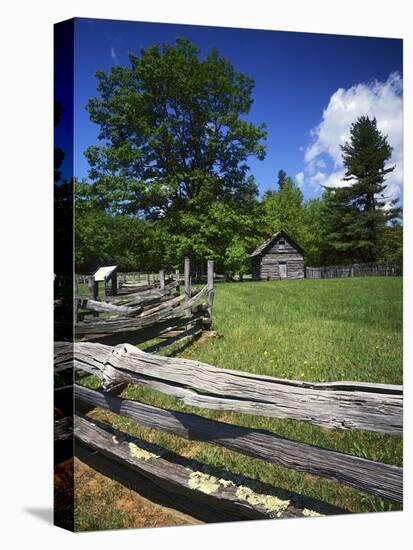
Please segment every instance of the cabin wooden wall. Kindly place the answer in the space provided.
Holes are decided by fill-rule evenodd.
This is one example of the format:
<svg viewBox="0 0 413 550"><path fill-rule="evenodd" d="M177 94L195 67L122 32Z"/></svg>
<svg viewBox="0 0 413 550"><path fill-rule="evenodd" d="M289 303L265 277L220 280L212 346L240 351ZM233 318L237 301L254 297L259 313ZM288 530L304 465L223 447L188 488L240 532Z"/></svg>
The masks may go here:
<svg viewBox="0 0 413 550"><path fill-rule="evenodd" d="M305 269L303 256L283 235L279 235L279 237L266 249L265 253L258 254L252 258L252 278L265 280L270 279L280 279L279 262L285 262L287 266L287 279L300 279L305 277Z"/></svg>
<svg viewBox="0 0 413 550"><path fill-rule="evenodd" d="M268 253L261 257L260 279L280 279L279 268L279 262L286 262L287 266L287 279L299 279L304 278L304 260L302 255L296 252L292 253Z"/></svg>

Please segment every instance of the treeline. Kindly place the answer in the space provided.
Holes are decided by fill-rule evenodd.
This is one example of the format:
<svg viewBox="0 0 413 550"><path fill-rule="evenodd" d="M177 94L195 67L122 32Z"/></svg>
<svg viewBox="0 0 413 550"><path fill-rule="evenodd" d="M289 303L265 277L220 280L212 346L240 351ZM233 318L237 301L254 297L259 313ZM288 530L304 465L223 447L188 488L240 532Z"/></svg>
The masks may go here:
<svg viewBox="0 0 413 550"><path fill-rule="evenodd" d="M110 213L95 207L88 184L76 183L76 230L75 259L78 273L89 273L99 265L116 264L123 271L136 271L149 272L182 267L184 257L189 257L200 270L207 259L215 260L216 271L230 275L250 273L250 262L249 255L261 242L280 229L285 231L300 244L305 252L306 265L315 266L343 264L368 260L360 256L361 250L355 246L349 250L337 251L331 245L327 221L331 207L331 192L326 190L320 198L305 200L301 191L291 177L284 177L274 189L266 192L261 199L255 197L241 207L213 201L204 212L181 214L179 227L167 220L150 220L134 215ZM398 220L380 230L376 260L397 260L402 258L402 225Z"/></svg>
<svg viewBox="0 0 413 550"><path fill-rule="evenodd" d="M321 198L306 200L294 181L282 169L269 191L259 198L257 183L249 173L248 158L263 160L265 156L266 125L248 122L254 82L214 50L203 58L194 43L179 37L174 44L154 45L141 51L140 55L130 54L128 65L97 72L97 96L90 99L86 107L92 122L98 125L100 144L88 147L85 152L89 165L88 181L75 181L76 271L88 273L101 264L115 263L123 270L153 271L181 267L184 257L190 257L199 274L206 260L214 260L216 272L242 274L250 271L249 254L265 239L278 230L284 230L302 246L308 266L399 258L401 254L401 210L384 199L385 175L394 168L384 168L391 155L391 147L377 129L375 120L364 118L353 124L351 142L343 145L343 159L348 183L341 189L326 189Z"/></svg>

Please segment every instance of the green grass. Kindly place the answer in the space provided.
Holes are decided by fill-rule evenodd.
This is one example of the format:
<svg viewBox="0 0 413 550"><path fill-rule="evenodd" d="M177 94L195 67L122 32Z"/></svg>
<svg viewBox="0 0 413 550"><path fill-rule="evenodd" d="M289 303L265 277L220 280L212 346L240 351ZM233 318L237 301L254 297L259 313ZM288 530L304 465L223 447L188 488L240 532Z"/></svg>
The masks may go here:
<svg viewBox="0 0 413 550"><path fill-rule="evenodd" d="M276 376L317 381L344 380L354 380L401 384L402 380L402 280L398 278L369 278L236 283L216 285L214 312L214 329L223 334L224 338L191 348L187 355L222 367Z"/></svg>
<svg viewBox="0 0 413 550"><path fill-rule="evenodd" d="M117 482L108 479L105 483L100 485L92 490L88 486L87 488L81 487L79 491L75 490L75 531L90 531L106 529L116 529L124 527L129 527L128 523L132 523L133 517L131 513L114 507L113 504L118 498L121 492L121 488Z"/></svg>
<svg viewBox="0 0 413 550"><path fill-rule="evenodd" d="M375 278L232 283L216 285L213 319L213 327L222 337L196 343L181 352L181 356L197 359L221 367L242 370L285 378L318 381L352 380L402 384L402 278ZM280 467L205 443L195 442L141 427L124 417L96 410L92 416L110 423L117 428L159 444L178 453L233 472L249 476L261 481L327 501L355 512L390 510L398 510L399 506L378 498L368 496L338 483ZM331 430L296 421L272 419L250 415L206 410L185 406L177 400L154 391L137 386L128 386L122 396L140 400L157 406L173 408L249 427L266 429L286 437L371 459L398 465L402 464L402 437L359 431Z"/></svg>

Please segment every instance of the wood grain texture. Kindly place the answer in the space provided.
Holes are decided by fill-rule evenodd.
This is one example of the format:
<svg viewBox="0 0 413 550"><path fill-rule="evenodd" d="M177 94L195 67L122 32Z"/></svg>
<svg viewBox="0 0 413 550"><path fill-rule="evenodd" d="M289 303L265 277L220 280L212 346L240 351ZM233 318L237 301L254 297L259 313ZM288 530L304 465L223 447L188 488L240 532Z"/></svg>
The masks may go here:
<svg viewBox="0 0 413 550"><path fill-rule="evenodd" d="M333 506L264 484L242 476L236 476L198 462L180 457L161 447L153 445L95 421L91 422L83 416L75 416L76 455L98 469L105 467L105 474L120 480L149 498L162 504L182 510L204 521L227 521L241 519L252 519L286 517L302 517L308 509L323 515L347 512Z"/></svg>
<svg viewBox="0 0 413 550"><path fill-rule="evenodd" d="M62 441L71 438L73 435L73 420L72 416L69 416L54 420L54 438L55 442L58 441Z"/></svg>
<svg viewBox="0 0 413 550"><path fill-rule="evenodd" d="M193 325L188 329L182 330L166 339L145 349L147 353L156 353L165 348L175 343L184 339L193 339L201 335L203 329L202 324L198 323Z"/></svg>
<svg viewBox="0 0 413 550"><path fill-rule="evenodd" d="M132 299L122 300L121 302L117 302L124 306L132 307L141 306L146 310L169 300L179 295L179 292L170 292L172 293L165 294L160 296L154 295L143 298L136 297L132 297Z"/></svg>
<svg viewBox="0 0 413 550"><path fill-rule="evenodd" d="M142 294L155 292L163 294L167 292L176 286L175 281L171 280L165 280L165 284L163 289L161 288L159 283L155 284L150 282L144 283L123 281L120 288L120 292L122 295L135 294Z"/></svg>
<svg viewBox="0 0 413 550"><path fill-rule="evenodd" d="M130 318L104 319L76 323L75 330L76 338L80 338L98 334L112 334L118 332L136 331L137 329L146 327L165 319L182 316L190 308L206 296L207 292L206 286L198 292L184 305L179 305L183 298L179 296L168 301L136 317Z"/></svg>
<svg viewBox="0 0 413 550"><path fill-rule="evenodd" d="M54 465L59 464L65 461L69 458L73 456L73 421L72 410L71 415L54 420L54 436L53 453Z"/></svg>
<svg viewBox="0 0 413 550"><path fill-rule="evenodd" d="M143 307L141 305L135 306L123 306L104 301L97 301L89 299L77 298L76 303L77 307L85 309L92 311L103 312L107 312L121 315L134 316L138 315L143 312Z"/></svg>
<svg viewBox="0 0 413 550"><path fill-rule="evenodd" d="M167 337L169 332L187 325L188 321L194 321L203 320L207 314L206 305L197 305L192 308L192 315L188 319L183 317L175 317L168 319L159 321L154 324L135 331L123 332L117 332L113 334L107 334L88 336L88 342L98 342L113 346L126 342L133 345L138 345L158 337Z"/></svg>
<svg viewBox="0 0 413 550"><path fill-rule="evenodd" d="M106 300L112 303L122 305L129 305L131 302L137 305L148 300L156 298L161 298L165 296L169 296L169 293L163 293L158 289L152 289L145 292L137 292L126 294L118 295L115 297L111 296L107 296Z"/></svg>
<svg viewBox="0 0 413 550"><path fill-rule="evenodd" d="M82 402L131 418L142 425L189 439L212 443L255 458L259 458L284 467L334 480L364 492L398 502L402 502L403 488L403 479L402 468L365 459L350 455L287 439L269 431L241 427L208 419L195 415L173 410L167 410L134 401L124 399L77 385L75 389L75 400Z"/></svg>
<svg viewBox="0 0 413 550"><path fill-rule="evenodd" d="M239 371L217 368L198 361L180 358L156 356L146 353L131 345L121 344L113 348L101 344L89 343L76 343L75 348L75 367L91 370L98 374L107 388L120 382L139 383L180 399L187 404L215 410L228 410L271 417L295 419L330 428L345 429L360 429L401 435L403 422L403 392L401 386L352 382L314 383L281 379Z"/></svg>

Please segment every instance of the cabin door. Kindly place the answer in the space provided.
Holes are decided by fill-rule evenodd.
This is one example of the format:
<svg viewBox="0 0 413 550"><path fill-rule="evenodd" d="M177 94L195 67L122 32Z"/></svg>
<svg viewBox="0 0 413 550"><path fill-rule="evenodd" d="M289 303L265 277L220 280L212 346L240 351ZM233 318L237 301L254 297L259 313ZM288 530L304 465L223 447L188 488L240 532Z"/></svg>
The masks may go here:
<svg viewBox="0 0 413 550"><path fill-rule="evenodd" d="M280 279L288 278L287 277L287 266L286 262L280 262L279 265L279 273Z"/></svg>

